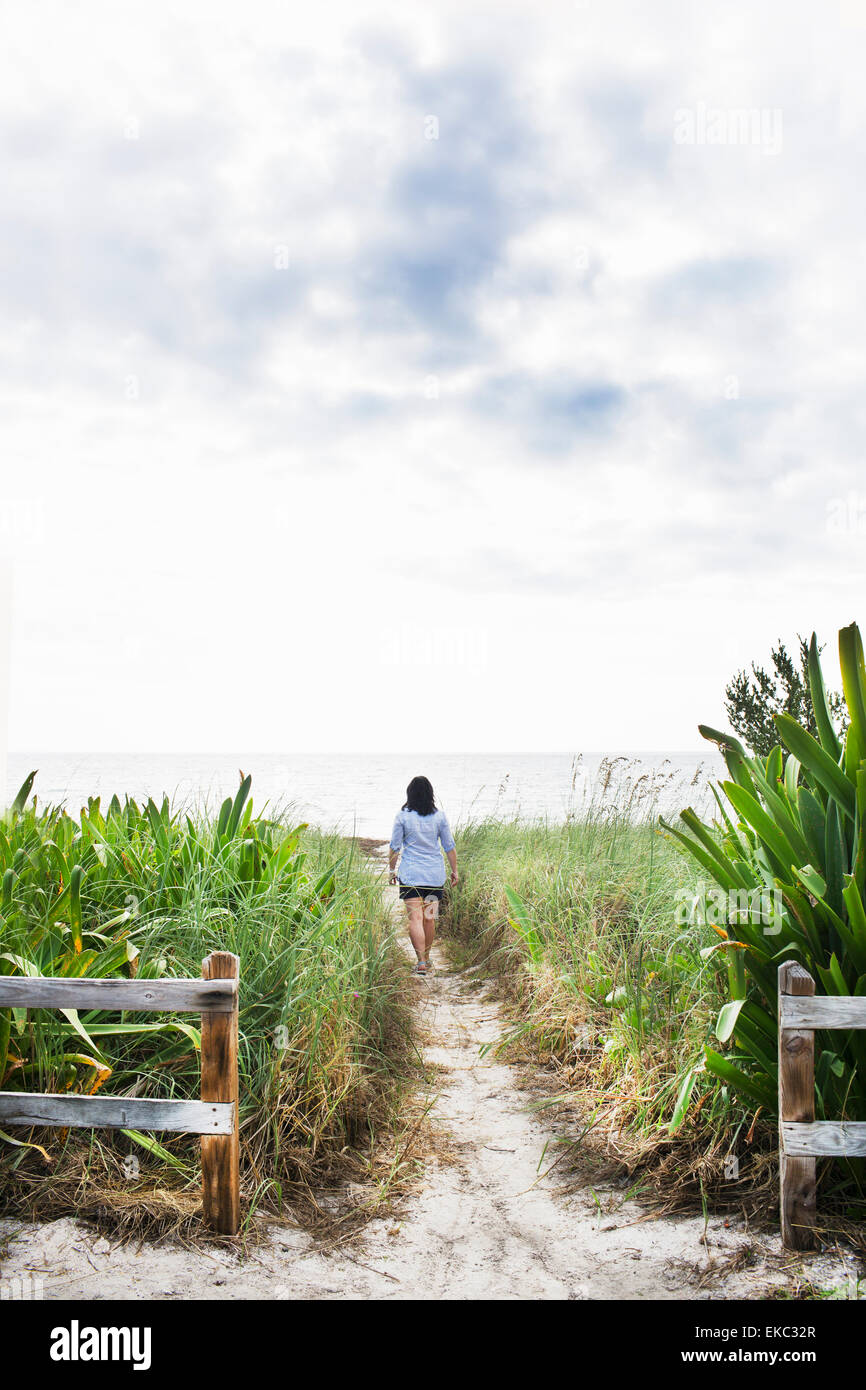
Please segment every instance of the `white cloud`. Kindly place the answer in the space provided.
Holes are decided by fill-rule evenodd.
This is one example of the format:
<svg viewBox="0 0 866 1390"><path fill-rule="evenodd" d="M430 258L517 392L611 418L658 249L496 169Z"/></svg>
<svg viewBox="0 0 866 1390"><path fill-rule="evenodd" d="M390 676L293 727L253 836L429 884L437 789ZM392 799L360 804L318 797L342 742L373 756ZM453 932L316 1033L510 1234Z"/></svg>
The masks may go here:
<svg viewBox="0 0 866 1390"><path fill-rule="evenodd" d="M847 31L803 4L715 14L687 4L366 6L253 3L238 7L36 3L8 14L0 116L5 202L0 280L0 450L0 548L16 569L10 735L13 748L442 748L697 747L697 720L720 721L723 681L778 637L817 626L829 645L863 593L863 547L855 505L846 530L829 524L832 501L860 491L863 413L862 122ZM685 109L780 113L782 144L676 144L676 112Z"/></svg>

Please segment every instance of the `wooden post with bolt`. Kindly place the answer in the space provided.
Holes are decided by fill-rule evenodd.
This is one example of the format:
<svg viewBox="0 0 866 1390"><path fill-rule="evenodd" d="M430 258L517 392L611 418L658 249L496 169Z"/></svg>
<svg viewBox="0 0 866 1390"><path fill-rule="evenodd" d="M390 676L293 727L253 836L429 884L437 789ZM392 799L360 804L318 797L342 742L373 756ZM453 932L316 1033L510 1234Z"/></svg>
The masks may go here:
<svg viewBox="0 0 866 1390"><path fill-rule="evenodd" d="M785 1247L801 1250L813 1249L815 1244L816 1192L816 1157L793 1157L786 1153L783 1127L786 1122L813 1123L815 1116L814 1089L814 1030L784 1027L784 1000L787 996L806 997L815 995L815 982L807 970L796 962L788 961L778 967L779 1024L778 1045L780 1148L780 1213L782 1242Z"/></svg>
<svg viewBox="0 0 866 1390"><path fill-rule="evenodd" d="M202 1017L201 1048L201 1101L228 1102L233 1106L234 1123L230 1134L202 1134L201 1145L204 1220L216 1233L237 1235L240 1220L238 1105L238 996L235 992L233 1011L226 1013L205 1013ZM202 962L202 976L204 980L239 979L239 958L230 952L214 952Z"/></svg>
<svg viewBox="0 0 866 1390"><path fill-rule="evenodd" d="M33 1126L160 1130L201 1134L204 1215L212 1229L224 1234L236 1235L240 1224L237 1049L239 957L218 951L203 961L201 980L0 976L0 1008L22 1008L197 1012L201 1014L201 1101L0 1091L0 1126Z"/></svg>

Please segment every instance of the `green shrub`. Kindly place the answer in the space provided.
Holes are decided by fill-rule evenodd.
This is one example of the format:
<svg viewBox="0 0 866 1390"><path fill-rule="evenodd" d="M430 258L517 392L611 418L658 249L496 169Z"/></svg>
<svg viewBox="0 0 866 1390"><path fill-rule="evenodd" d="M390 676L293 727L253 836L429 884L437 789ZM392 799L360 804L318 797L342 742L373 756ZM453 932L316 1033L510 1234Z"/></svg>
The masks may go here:
<svg viewBox="0 0 866 1390"><path fill-rule="evenodd" d="M701 866L711 881L692 897L691 918L714 926L720 940L704 952L724 966L728 997L716 1020L717 1047L706 1047L702 1068L773 1114L777 1107L777 968L785 960L800 961L827 995L866 994L866 668L859 629L853 624L839 633L839 652L849 727L841 740L831 718L814 633L809 648L808 674L817 738L788 714L774 716L780 742L765 759L752 757L737 739L701 725L702 735L718 744L731 777L715 793L720 819L706 825L690 808L680 814L683 829L660 822L679 847ZM818 1117L862 1119L866 1105L866 1038L861 1032L817 1034L816 1103ZM683 1077L678 1119L687 1103L694 1072Z"/></svg>

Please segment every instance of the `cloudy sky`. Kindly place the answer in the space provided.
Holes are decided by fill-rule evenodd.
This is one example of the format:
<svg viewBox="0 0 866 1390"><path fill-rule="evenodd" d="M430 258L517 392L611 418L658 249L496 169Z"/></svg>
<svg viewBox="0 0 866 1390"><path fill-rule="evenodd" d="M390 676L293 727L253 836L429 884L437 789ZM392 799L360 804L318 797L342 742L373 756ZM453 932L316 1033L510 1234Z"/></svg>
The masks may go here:
<svg viewBox="0 0 866 1390"><path fill-rule="evenodd" d="M690 1L460 4L64 3L4 7L0 92L0 469L0 588L11 585L10 747L20 749L524 750L699 747L698 720L721 721L724 681L777 639L817 629L832 651L838 626L864 616L866 223L866 16L852 3L697 6Z"/></svg>

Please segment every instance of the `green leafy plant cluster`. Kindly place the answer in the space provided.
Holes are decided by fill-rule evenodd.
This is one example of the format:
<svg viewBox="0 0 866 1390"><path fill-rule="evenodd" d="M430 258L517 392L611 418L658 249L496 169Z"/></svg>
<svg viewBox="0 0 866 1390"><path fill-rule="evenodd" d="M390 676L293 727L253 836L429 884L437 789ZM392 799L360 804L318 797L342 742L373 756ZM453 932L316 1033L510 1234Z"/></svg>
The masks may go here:
<svg viewBox="0 0 866 1390"><path fill-rule="evenodd" d="M772 1114L777 1108L777 968L782 961L797 960L815 977L820 992L837 995L866 994L866 668L860 631L854 623L839 633L839 653L848 725L841 737L837 732L828 702L815 635L809 645L807 667L815 734L785 712L773 717L779 740L765 758L752 756L736 738L701 725L702 735L718 744L731 777L714 790L720 818L708 825L689 808L680 814L680 829L661 821L662 827L713 881L694 896L693 911L707 920L720 888L727 907L723 922L714 925L720 939L703 953L723 965L729 995L716 1020L716 1047L706 1047L702 1063L683 1077L673 1125L683 1119L698 1071L705 1070ZM816 1035L816 1104L819 1118L862 1118L866 1110L866 1037L861 1033L826 1032Z"/></svg>
<svg viewBox="0 0 866 1390"><path fill-rule="evenodd" d="M199 976L202 958L215 949L234 951L241 960L239 1069L241 1074L242 1161L274 1189L357 1142L369 1144L376 1123L388 1109L385 1097L401 1073L409 1030L402 982L380 884L345 842L275 816L255 815L248 775L215 816L171 809L169 802L112 797L105 811L96 797L73 816L62 806L36 807L31 773L0 823L0 974L62 977ZM199 1030L189 1016L17 1009L0 1010L0 1089L92 1094L104 1086L113 1094L195 1097L200 1086ZM0 1134L0 1160L8 1170L30 1160L57 1163L68 1138L61 1130L38 1134L19 1130ZM196 1146L185 1137L162 1144L130 1131L126 1138L195 1178Z"/></svg>

